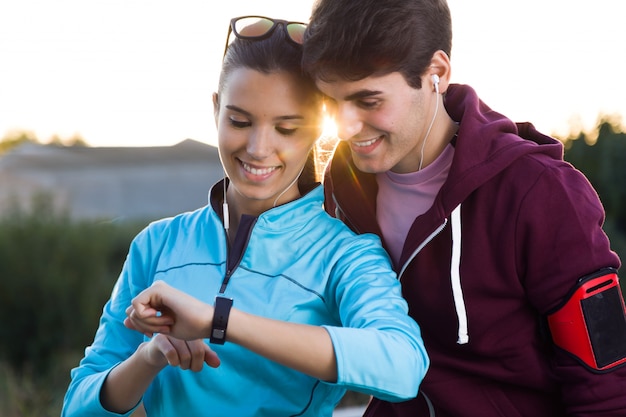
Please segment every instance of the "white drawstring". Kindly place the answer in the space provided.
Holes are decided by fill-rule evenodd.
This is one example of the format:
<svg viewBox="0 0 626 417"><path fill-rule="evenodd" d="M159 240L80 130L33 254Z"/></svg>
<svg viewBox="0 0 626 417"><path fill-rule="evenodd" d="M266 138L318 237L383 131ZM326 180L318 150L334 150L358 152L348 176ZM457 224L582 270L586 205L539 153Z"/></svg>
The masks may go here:
<svg viewBox="0 0 626 417"><path fill-rule="evenodd" d="M452 241L451 280L454 301L458 320L458 335L457 344L466 344L469 340L467 315L460 278L461 237L461 204L453 210L451 215Z"/></svg>
<svg viewBox="0 0 626 417"><path fill-rule="evenodd" d="M435 417L436 415L433 404L426 394L422 391L420 391L426 402L429 412L429 417Z"/></svg>

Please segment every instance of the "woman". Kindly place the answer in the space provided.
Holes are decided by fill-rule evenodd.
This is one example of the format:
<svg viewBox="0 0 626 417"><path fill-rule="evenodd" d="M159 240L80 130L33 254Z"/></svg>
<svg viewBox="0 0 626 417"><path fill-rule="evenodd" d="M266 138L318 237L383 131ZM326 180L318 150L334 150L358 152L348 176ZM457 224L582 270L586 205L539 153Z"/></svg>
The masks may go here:
<svg viewBox="0 0 626 417"><path fill-rule="evenodd" d="M416 324L409 316L388 258L374 235L357 236L322 210L323 190L310 171L313 145L321 132L322 98L311 80L302 75L300 68L302 24L260 17L233 18L230 29L236 38L226 49L218 89L213 98L220 156L227 178L211 188L209 205L195 211L152 223L134 239L120 277L105 308L95 339L78 368L74 368L62 415L129 415L141 401L149 416L329 416L347 388L394 401L413 397L429 363Z"/></svg>

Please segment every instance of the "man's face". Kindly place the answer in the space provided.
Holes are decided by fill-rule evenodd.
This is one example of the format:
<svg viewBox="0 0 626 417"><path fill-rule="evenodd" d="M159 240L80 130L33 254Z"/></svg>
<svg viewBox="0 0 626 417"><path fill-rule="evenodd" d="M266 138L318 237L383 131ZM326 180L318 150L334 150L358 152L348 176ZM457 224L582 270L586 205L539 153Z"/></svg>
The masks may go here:
<svg viewBox="0 0 626 417"><path fill-rule="evenodd" d="M421 145L433 116L435 106L436 94L424 88L416 89L411 87L400 73L394 72L383 76L369 77L356 81L341 80L329 82L318 81L317 85L334 103L339 139L349 142L355 164L362 171L370 173L378 173L390 170L399 173L413 172L419 170Z"/></svg>

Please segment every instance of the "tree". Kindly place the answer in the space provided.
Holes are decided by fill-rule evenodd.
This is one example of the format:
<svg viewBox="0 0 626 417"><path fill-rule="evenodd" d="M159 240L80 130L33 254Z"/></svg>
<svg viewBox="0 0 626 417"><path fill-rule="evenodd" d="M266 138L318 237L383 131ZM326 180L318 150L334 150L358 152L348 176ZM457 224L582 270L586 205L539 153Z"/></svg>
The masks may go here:
<svg viewBox="0 0 626 417"><path fill-rule="evenodd" d="M41 143L33 132L24 130L22 131L14 130L16 131L11 131L0 140L0 155L9 151L12 149L25 143ZM87 142L78 134L76 134L66 139L62 138L58 135L53 135L50 139L48 143L53 145L62 146L88 146Z"/></svg>
<svg viewBox="0 0 626 417"><path fill-rule="evenodd" d="M59 146L88 146L87 142L78 134L74 134L73 136L67 139L64 139L57 135L51 137L48 143Z"/></svg>
<svg viewBox="0 0 626 417"><path fill-rule="evenodd" d="M0 140L0 155L26 142L37 143L38 141L34 133L30 131L10 131L5 137Z"/></svg>

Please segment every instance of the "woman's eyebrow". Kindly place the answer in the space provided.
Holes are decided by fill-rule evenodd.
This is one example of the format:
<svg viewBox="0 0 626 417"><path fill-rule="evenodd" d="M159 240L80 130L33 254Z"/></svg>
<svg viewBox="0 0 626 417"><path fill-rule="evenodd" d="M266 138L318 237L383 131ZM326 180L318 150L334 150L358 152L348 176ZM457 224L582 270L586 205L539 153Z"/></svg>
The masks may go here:
<svg viewBox="0 0 626 417"><path fill-rule="evenodd" d="M252 118L253 115L249 112L235 105L226 105L225 108L242 114L250 118ZM276 118L278 120L302 120L306 119L302 115L298 114L294 114L290 115L283 115Z"/></svg>
<svg viewBox="0 0 626 417"><path fill-rule="evenodd" d="M297 114L293 114L295 115L286 115L278 117L277 119L282 120L303 120L304 118L304 116Z"/></svg>
<svg viewBox="0 0 626 417"><path fill-rule="evenodd" d="M253 116L252 115L251 113L235 105L225 105L225 108L230 110L233 111L240 113L249 117Z"/></svg>

